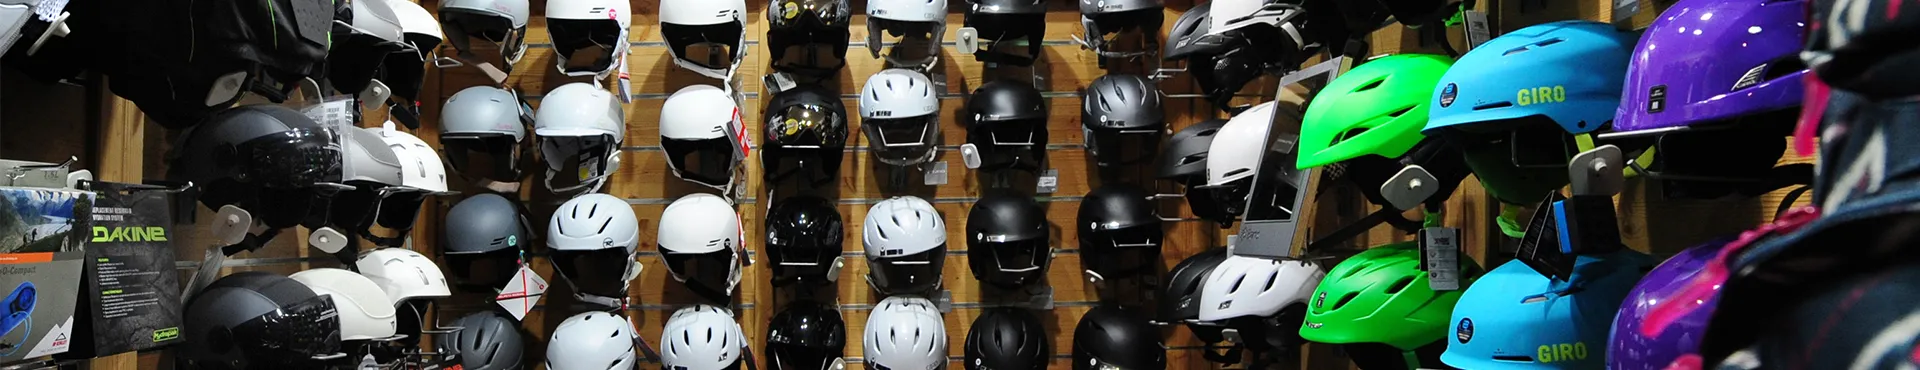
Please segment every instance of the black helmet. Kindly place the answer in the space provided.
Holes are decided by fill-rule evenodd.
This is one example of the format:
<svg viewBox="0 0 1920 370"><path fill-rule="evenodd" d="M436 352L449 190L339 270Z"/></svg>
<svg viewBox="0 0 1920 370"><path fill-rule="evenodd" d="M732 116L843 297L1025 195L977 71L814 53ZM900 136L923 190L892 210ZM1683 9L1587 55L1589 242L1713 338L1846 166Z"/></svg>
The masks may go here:
<svg viewBox="0 0 1920 370"><path fill-rule="evenodd" d="M777 287L796 282L805 283L830 284L828 274L836 257L841 254L844 230L842 218L834 204L825 199L809 196L795 196L777 201L769 209L766 222L767 236L766 252L771 263L772 281Z"/></svg>
<svg viewBox="0 0 1920 370"><path fill-rule="evenodd" d="M135 31L127 33L119 65L109 68L111 89L116 94L133 102L154 121L172 129L195 124L240 100L248 92L275 102L284 101L303 78L320 78L329 53L333 2L322 0L274 0L233 2L196 2L189 5L173 2L122 2L118 7L130 16L119 18Z"/></svg>
<svg viewBox="0 0 1920 370"><path fill-rule="evenodd" d="M453 285L476 292L492 292L508 283L517 271L522 252L531 244L528 224L520 205L515 201L494 193L485 193L467 198L453 206L444 219L442 254Z"/></svg>
<svg viewBox="0 0 1920 370"><path fill-rule="evenodd" d="M265 224L275 229L296 226L321 227L327 223L328 200L338 188L320 185L341 183L342 179L342 157L339 132L321 126L302 114L278 105L249 105L221 111L182 134L169 157L171 164L167 180L175 182L191 182L200 188L199 200L211 210L231 205L246 209Z"/></svg>
<svg viewBox="0 0 1920 370"><path fill-rule="evenodd" d="M1204 343L1216 343L1224 340L1220 326L1196 324L1192 320L1197 320L1200 309L1201 289L1209 273L1229 256L1225 247L1216 247L1201 252L1187 258L1174 266L1163 286L1164 292L1159 303L1159 322L1165 324L1186 323L1191 332Z"/></svg>
<svg viewBox="0 0 1920 370"><path fill-rule="evenodd" d="M974 52L975 58L983 62L1007 64L1021 66L1031 66L1041 53L1046 24L1045 15L1047 2L1043 0L970 0L964 19L965 26L976 30L981 46ZM1020 44L1025 44L1025 50L1020 50Z"/></svg>
<svg viewBox="0 0 1920 370"><path fill-rule="evenodd" d="M1213 189L1200 187L1206 183L1205 173L1206 161L1214 137L1227 121L1220 119L1208 119L1177 131L1169 140L1158 167L1157 174L1159 178L1172 180L1185 186L1185 199L1194 215L1204 219L1214 220L1227 227L1236 217L1212 195Z"/></svg>
<svg viewBox="0 0 1920 370"><path fill-rule="evenodd" d="M799 301L789 305L774 315L769 323L767 341L768 357L767 362L772 370L831 370L836 362L843 363L842 357L846 340L846 327L840 314L834 307L813 301Z"/></svg>
<svg viewBox="0 0 1920 370"><path fill-rule="evenodd" d="M773 68L777 71L819 77L831 77L846 65L845 55L849 46L850 34L851 6L848 0L774 0L766 13L769 24L767 40ZM787 62L786 57L791 52L796 57L794 62Z"/></svg>
<svg viewBox="0 0 1920 370"><path fill-rule="evenodd" d="M1127 310L1115 305L1105 304L1094 308L1080 318L1073 337L1073 370L1113 369L1122 370L1157 370L1166 368L1166 350L1161 342L1159 332L1144 319Z"/></svg>
<svg viewBox="0 0 1920 370"><path fill-rule="evenodd" d="M1122 58L1139 56L1158 52L1156 43L1163 20L1164 2L1160 0L1079 0L1079 6L1084 33L1083 44L1100 56ZM1113 42L1124 39L1118 35L1130 30L1138 32L1143 45L1120 47Z"/></svg>
<svg viewBox="0 0 1920 370"><path fill-rule="evenodd" d="M1044 279L1051 261L1050 236L1045 211L1032 197L1001 193L985 196L973 205L968 217L965 232L970 253L968 259L973 275L982 282L1005 287L1020 287Z"/></svg>
<svg viewBox="0 0 1920 370"><path fill-rule="evenodd" d="M765 182L771 184L798 174L805 185L815 187L823 186L837 179L849 133L847 113L844 104L837 94L822 87L807 85L779 92L773 96L764 109L766 143L760 148Z"/></svg>
<svg viewBox="0 0 1920 370"><path fill-rule="evenodd" d="M332 24L326 62L327 82L336 92L356 97L374 80L387 56L410 47L404 41L398 13L391 7L382 2L342 1L334 3L334 20ZM379 105L385 102L363 102L369 105Z"/></svg>
<svg viewBox="0 0 1920 370"><path fill-rule="evenodd" d="M1162 57L1166 60L1176 60L1180 59L1199 60L1207 59L1211 56L1209 52L1202 56L1195 44L1201 37L1207 35L1210 28L1211 3L1194 6L1176 19L1173 28L1169 30L1166 38L1167 42Z"/></svg>
<svg viewBox="0 0 1920 370"><path fill-rule="evenodd" d="M268 272L249 271L236 273L214 281L187 301L182 323L184 342L178 352L180 367L195 369L325 369L323 361L314 358L334 354L340 350L340 325L333 299L317 294L298 281Z"/></svg>
<svg viewBox="0 0 1920 370"><path fill-rule="evenodd" d="M988 309L975 319L966 337L963 366L967 370L1039 370L1047 368L1051 353L1049 346L1051 336L1047 334L1046 328L1034 314L1024 309L1002 307Z"/></svg>
<svg viewBox="0 0 1920 370"><path fill-rule="evenodd" d="M438 342L439 351L456 359L463 369L472 370L520 370L525 349L523 333L518 323L505 315L494 311L484 311L471 314L454 321L453 326L461 328L450 335L452 337Z"/></svg>
<svg viewBox="0 0 1920 370"><path fill-rule="evenodd" d="M1015 169L1038 172L1045 159L1048 136L1047 124L1048 109L1039 91L1028 83L1003 80L996 80L984 84L967 99L967 113L971 123L968 129L968 142L974 144L980 152L982 171Z"/></svg>
<svg viewBox="0 0 1920 370"><path fill-rule="evenodd" d="M1148 272L1150 268L1158 265L1164 233L1148 192L1132 185L1110 184L1093 190L1082 200L1078 213L1077 228L1082 257L1082 268L1108 279Z"/></svg>
<svg viewBox="0 0 1920 370"><path fill-rule="evenodd" d="M1161 92L1151 81L1139 75L1121 74L1109 74L1097 78L1088 85L1083 101L1082 122L1086 147L1101 167L1131 164L1149 161L1155 156L1166 125Z"/></svg>

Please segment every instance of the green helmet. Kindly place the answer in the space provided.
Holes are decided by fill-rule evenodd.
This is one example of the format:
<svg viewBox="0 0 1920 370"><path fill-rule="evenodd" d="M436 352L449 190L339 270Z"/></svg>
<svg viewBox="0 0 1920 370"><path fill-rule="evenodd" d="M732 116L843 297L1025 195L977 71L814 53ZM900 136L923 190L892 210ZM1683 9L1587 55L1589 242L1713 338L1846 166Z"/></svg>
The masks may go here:
<svg viewBox="0 0 1920 370"><path fill-rule="evenodd" d="M1448 337L1452 308L1468 285L1482 273L1481 268L1468 257L1461 255L1462 284L1458 290L1437 292L1429 288L1428 272L1421 270L1421 252L1415 242L1401 242L1374 247L1351 257L1333 267L1311 297L1308 312L1300 331L1302 338L1316 342L1336 344L1383 343L1407 352Z"/></svg>
<svg viewBox="0 0 1920 370"><path fill-rule="evenodd" d="M1305 114L1299 146L1298 168L1305 169L1348 160L1371 154L1389 158L1397 158L1406 153L1425 137L1421 132L1428 120L1429 102L1441 78L1453 61L1445 56L1417 54L1403 54L1383 57L1360 65L1334 79L1312 99Z"/></svg>

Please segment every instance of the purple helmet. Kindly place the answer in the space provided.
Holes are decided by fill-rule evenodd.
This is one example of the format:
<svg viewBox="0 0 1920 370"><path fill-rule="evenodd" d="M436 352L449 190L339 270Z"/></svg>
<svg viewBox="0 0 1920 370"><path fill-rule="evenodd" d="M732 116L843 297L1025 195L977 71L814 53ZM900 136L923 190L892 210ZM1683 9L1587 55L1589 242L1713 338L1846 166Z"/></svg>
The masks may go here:
<svg viewBox="0 0 1920 370"><path fill-rule="evenodd" d="M1681 0L1660 15L1646 30L1635 50L1628 69L1623 99L1612 127L1615 132L1654 132L1800 106L1803 88L1802 77L1807 67L1797 57L1806 40L1807 0L1756 1L1752 0Z"/></svg>
<svg viewBox="0 0 1920 370"><path fill-rule="evenodd" d="M1621 370L1664 369L1672 362L1683 355L1696 353L1717 299L1719 285L1714 286L1715 291L1700 307L1671 322L1658 336L1647 336L1641 333L1642 321L1657 303L1666 301L1682 290L1715 256L1729 240L1719 240L1685 250L1664 262L1646 274L1629 293L1613 321L1613 327L1607 354L1608 370Z"/></svg>

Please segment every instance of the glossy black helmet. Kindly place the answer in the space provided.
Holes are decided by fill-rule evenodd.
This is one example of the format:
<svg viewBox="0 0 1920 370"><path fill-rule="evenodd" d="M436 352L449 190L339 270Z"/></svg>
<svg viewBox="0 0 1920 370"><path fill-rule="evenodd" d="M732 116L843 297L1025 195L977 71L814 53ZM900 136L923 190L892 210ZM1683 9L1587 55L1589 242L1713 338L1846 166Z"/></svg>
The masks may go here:
<svg viewBox="0 0 1920 370"><path fill-rule="evenodd" d="M842 218L834 204L825 199L809 196L797 196L779 200L773 204L768 212L766 223L766 252L771 263L772 281L777 287L793 283L831 284L829 273L835 258L841 254L844 230Z"/></svg>
<svg viewBox="0 0 1920 370"><path fill-rule="evenodd" d="M324 369L324 361L317 358L336 354L340 349L340 326L333 300L290 278L267 272L251 271L236 273L216 280L189 299L185 306L181 328L185 340L177 352L181 369Z"/></svg>
<svg viewBox="0 0 1920 370"><path fill-rule="evenodd" d="M1033 313L1024 309L1001 307L988 309L974 321L965 339L963 367L968 370L1046 370L1051 352L1049 347L1050 338L1045 327Z"/></svg>
<svg viewBox="0 0 1920 370"><path fill-rule="evenodd" d="M1050 235L1044 208L1031 197L1002 193L984 196L970 209L965 230L969 251L969 265L975 277L985 283L1007 287L1018 287L1041 281L1045 278L1051 259Z"/></svg>
<svg viewBox="0 0 1920 370"><path fill-rule="evenodd" d="M1109 184L1093 190L1082 201L1078 210L1077 229L1082 256L1081 261L1083 269L1107 279L1150 273L1151 268L1158 265L1164 233L1148 192L1135 186L1123 184Z"/></svg>
<svg viewBox="0 0 1920 370"><path fill-rule="evenodd" d="M848 118L846 108L838 95L822 87L806 85L779 92L767 103L763 116L766 141L760 149L765 181L770 184L796 176L806 186L821 186L838 179L848 135Z"/></svg>
<svg viewBox="0 0 1920 370"><path fill-rule="evenodd" d="M980 46L974 54L979 61L991 63L1002 63L1020 66L1031 66L1041 53L1046 25L1045 15L1047 2L1043 0L971 0L963 21L966 26L976 30Z"/></svg>
<svg viewBox="0 0 1920 370"><path fill-rule="evenodd" d="M1048 111L1045 100L1037 89L1027 83L1005 80L997 80L983 84L967 100L968 141L980 151L981 171L1018 170L1038 173L1045 160L1048 137L1047 123Z"/></svg>
<svg viewBox="0 0 1920 370"><path fill-rule="evenodd" d="M323 127L301 113L276 105L248 105L220 111L183 133L168 157L171 164L167 176L169 181L194 183L199 189L199 201L211 210L230 204L247 210L269 227L284 228L299 225L318 228L327 224L329 198L340 188L326 185L342 183L343 153L339 150L342 136L335 130Z"/></svg>
<svg viewBox="0 0 1920 370"><path fill-rule="evenodd" d="M812 301L798 301L787 306L773 316L768 327L768 363L771 370L831 370L836 363L842 363L847 329L839 312L832 306Z"/></svg>
<svg viewBox="0 0 1920 370"><path fill-rule="evenodd" d="M1161 342L1158 330L1141 317L1128 310L1114 305L1104 304L1094 308L1082 317L1076 327L1073 339L1073 370L1158 370L1166 368L1166 350Z"/></svg>
<svg viewBox="0 0 1920 370"><path fill-rule="evenodd" d="M766 13L769 24L767 40L772 66L777 71L817 77L829 77L835 75L846 64L845 57L850 38L849 27L852 11L849 0L774 0Z"/></svg>

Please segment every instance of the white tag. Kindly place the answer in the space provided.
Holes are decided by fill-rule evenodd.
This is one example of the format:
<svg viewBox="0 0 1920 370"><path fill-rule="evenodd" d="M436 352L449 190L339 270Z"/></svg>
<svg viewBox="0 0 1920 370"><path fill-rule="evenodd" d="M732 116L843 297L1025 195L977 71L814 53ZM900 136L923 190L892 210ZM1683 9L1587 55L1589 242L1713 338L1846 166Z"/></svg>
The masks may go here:
<svg viewBox="0 0 1920 370"><path fill-rule="evenodd" d="M348 243L348 239L345 235L331 227L323 227L310 232L308 240L309 245L328 253L336 253L343 249Z"/></svg>
<svg viewBox="0 0 1920 370"><path fill-rule="evenodd" d="M845 265L845 261L844 257L835 257L827 273L827 279L830 281L835 281L839 278L840 274Z"/></svg>
<svg viewBox="0 0 1920 370"><path fill-rule="evenodd" d="M1468 49L1476 48L1487 41L1491 38L1491 33L1489 23L1485 12L1474 10L1469 10L1464 12L1466 38Z"/></svg>
<svg viewBox="0 0 1920 370"><path fill-rule="evenodd" d="M776 94L796 87L797 85L786 73L778 72L766 74L764 80L770 89L769 94Z"/></svg>
<svg viewBox="0 0 1920 370"><path fill-rule="evenodd" d="M1434 290L1441 291L1459 290L1461 275L1458 258L1459 244L1459 229L1448 227L1431 227L1423 229L1420 233L1420 243L1421 251L1429 279L1429 287Z"/></svg>
<svg viewBox="0 0 1920 370"><path fill-rule="evenodd" d="M946 162L942 161L928 163L923 174L923 183L926 185L944 185L948 183L948 166Z"/></svg>
<svg viewBox="0 0 1920 370"><path fill-rule="evenodd" d="M1057 191L1058 181L1058 169L1049 169L1044 171L1037 181L1036 192L1040 194L1050 194Z"/></svg>
<svg viewBox="0 0 1920 370"><path fill-rule="evenodd" d="M967 54L971 54L975 53L979 50L978 31L971 27L963 27L958 30L956 34L956 45L960 53Z"/></svg>
<svg viewBox="0 0 1920 370"><path fill-rule="evenodd" d="M537 273L528 266L523 264L507 286L502 289L495 299L498 304L512 314L516 320L522 320L525 316L538 302L548 288L548 283Z"/></svg>
<svg viewBox="0 0 1920 370"><path fill-rule="evenodd" d="M1612 0L1612 23L1620 23L1631 20L1634 15L1639 11L1639 0Z"/></svg>
<svg viewBox="0 0 1920 370"><path fill-rule="evenodd" d="M357 126L353 118L354 103L352 98L344 96L334 96L327 99L322 103L304 108L303 113L324 127L340 128ZM342 132L338 135L345 135L348 133Z"/></svg>
<svg viewBox="0 0 1920 370"><path fill-rule="evenodd" d="M976 169L980 167L981 163L977 146L971 143L967 143L960 146L960 154L963 160L964 166L969 169Z"/></svg>
<svg viewBox="0 0 1920 370"><path fill-rule="evenodd" d="M34 11L40 21L47 22L53 22L58 15L64 11L64 7L68 4L68 0L40 0L34 7Z"/></svg>

